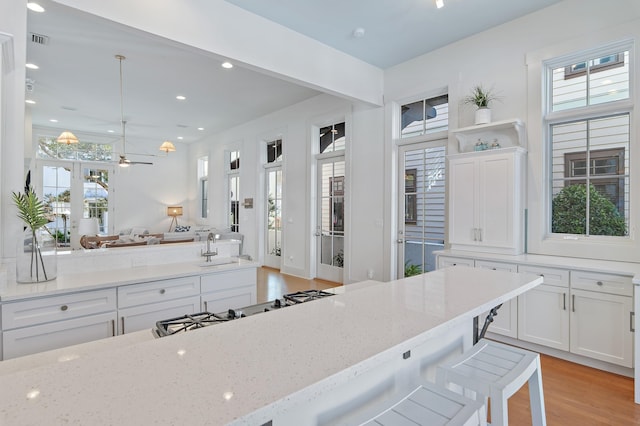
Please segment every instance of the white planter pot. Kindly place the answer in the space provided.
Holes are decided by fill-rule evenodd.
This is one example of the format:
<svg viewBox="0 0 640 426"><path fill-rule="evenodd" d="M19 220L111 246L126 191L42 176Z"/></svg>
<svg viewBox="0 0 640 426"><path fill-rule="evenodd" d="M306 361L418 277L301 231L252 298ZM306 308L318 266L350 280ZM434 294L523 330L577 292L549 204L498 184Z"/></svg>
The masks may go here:
<svg viewBox="0 0 640 426"><path fill-rule="evenodd" d="M479 108L475 113L475 124L477 125L482 124L486 124L491 122L491 110L488 108Z"/></svg>

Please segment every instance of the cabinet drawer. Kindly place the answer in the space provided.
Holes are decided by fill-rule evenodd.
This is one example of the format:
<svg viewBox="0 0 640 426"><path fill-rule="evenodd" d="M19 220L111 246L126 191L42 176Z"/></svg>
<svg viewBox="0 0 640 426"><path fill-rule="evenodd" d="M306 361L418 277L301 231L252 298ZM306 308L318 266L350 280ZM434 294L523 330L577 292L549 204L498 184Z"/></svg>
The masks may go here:
<svg viewBox="0 0 640 426"><path fill-rule="evenodd" d="M539 266L527 265L519 265L518 272L526 273L530 273L544 277L544 284L564 287L568 287L569 283L569 272L568 270L553 268Z"/></svg>
<svg viewBox="0 0 640 426"><path fill-rule="evenodd" d="M628 296L632 296L633 292L632 277L628 276L614 275L580 271L571 271L571 287L577 289Z"/></svg>
<svg viewBox="0 0 640 426"><path fill-rule="evenodd" d="M240 287L255 286L257 281L256 269L253 268L224 272L201 276L201 289L202 293L213 292Z"/></svg>
<svg viewBox="0 0 640 426"><path fill-rule="evenodd" d="M494 270L513 272L517 272L517 265L508 263L489 261L479 260L475 260L475 267L480 268Z"/></svg>
<svg viewBox="0 0 640 426"><path fill-rule="evenodd" d="M69 319L116 310L116 289L106 289L94 291L77 293L33 299L17 302L7 302L2 305L2 326L4 330Z"/></svg>
<svg viewBox="0 0 640 426"><path fill-rule="evenodd" d="M438 259L438 268L444 268L452 266L463 266L474 267L474 260L467 258L450 257L444 256L440 256Z"/></svg>
<svg viewBox="0 0 640 426"><path fill-rule="evenodd" d="M182 278L167 280L156 281L145 283L118 287L118 307L123 308L159 302L196 295L200 294L200 276L191 276Z"/></svg>

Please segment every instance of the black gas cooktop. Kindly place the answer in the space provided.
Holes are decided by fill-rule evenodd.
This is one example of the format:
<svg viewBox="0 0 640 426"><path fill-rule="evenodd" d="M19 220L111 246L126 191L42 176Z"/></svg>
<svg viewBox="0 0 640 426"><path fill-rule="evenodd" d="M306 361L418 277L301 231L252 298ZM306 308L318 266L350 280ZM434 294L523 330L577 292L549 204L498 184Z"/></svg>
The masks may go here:
<svg viewBox="0 0 640 426"><path fill-rule="evenodd" d="M293 293L287 294L280 298L267 302L240 308L229 309L226 313L218 313L202 312L159 321L156 322L156 327L153 331L157 337L163 337L229 321L244 317L303 303L333 295L333 293L320 290L306 290Z"/></svg>

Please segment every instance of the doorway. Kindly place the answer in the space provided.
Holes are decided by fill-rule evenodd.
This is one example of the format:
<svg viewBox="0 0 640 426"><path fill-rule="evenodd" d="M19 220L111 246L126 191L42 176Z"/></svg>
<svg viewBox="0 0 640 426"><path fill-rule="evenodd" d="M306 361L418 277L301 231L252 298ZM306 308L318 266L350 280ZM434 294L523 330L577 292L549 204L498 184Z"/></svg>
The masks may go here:
<svg viewBox="0 0 640 426"><path fill-rule="evenodd" d="M445 218L445 181L446 177L445 162L447 139L441 140L404 145L399 148L399 174L398 238L397 242L401 245L398 250L398 269L397 274L399 278L436 270L434 251L443 249L446 225Z"/></svg>

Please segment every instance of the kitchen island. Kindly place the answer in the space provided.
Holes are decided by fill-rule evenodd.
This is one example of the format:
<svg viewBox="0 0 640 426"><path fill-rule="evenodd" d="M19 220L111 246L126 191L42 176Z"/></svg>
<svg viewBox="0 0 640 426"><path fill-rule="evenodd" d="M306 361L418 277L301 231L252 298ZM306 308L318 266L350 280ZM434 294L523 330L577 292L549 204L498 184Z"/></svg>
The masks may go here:
<svg viewBox="0 0 640 426"><path fill-rule="evenodd" d="M381 397L413 374L427 374L436 361L471 346L473 317L540 284L543 278L533 275L455 267L386 283L373 283L350 290L348 284L342 294L177 335L134 343L60 362L35 367L0 370L0 424L14 425L61 424L212 424L303 424L331 423L342 419L355 409Z"/></svg>

